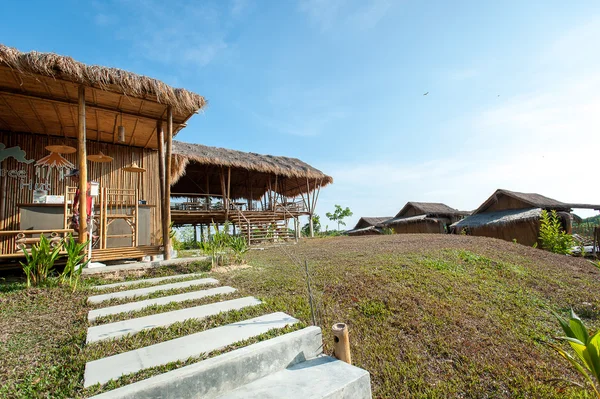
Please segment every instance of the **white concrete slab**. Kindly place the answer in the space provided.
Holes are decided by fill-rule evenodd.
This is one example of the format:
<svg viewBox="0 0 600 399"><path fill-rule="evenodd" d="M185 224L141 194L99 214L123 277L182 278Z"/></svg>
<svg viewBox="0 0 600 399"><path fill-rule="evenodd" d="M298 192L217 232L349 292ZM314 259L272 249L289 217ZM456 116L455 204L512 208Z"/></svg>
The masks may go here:
<svg viewBox="0 0 600 399"><path fill-rule="evenodd" d="M148 284L155 284L164 281L181 279L193 277L201 277L203 273L193 273L189 274L184 274L168 276L154 278L124 281L116 283L96 286L91 288L98 290L103 290L110 289L118 287L124 287L143 283Z"/></svg>
<svg viewBox="0 0 600 399"><path fill-rule="evenodd" d="M314 359L299 363L292 366L217 397L219 399L244 399L248 398L277 399L283 398L292 399L371 399L370 377L368 372L328 356L321 356Z"/></svg>
<svg viewBox="0 0 600 399"><path fill-rule="evenodd" d="M186 399L197 398L210 399L282 370L290 366L316 357L322 353L322 337L320 327L308 327L301 330L289 333L225 353L203 361L196 363L97 395L92 399Z"/></svg>
<svg viewBox="0 0 600 399"><path fill-rule="evenodd" d="M273 329L282 328L288 325L298 322L298 320L282 312L277 312L251 319L215 328L157 344L90 362L86 364L84 379L84 387L88 387L98 383L103 384L113 379L149 368L164 365L171 362L180 361L206 353L221 349L236 342L242 341L269 331Z"/></svg>
<svg viewBox="0 0 600 399"><path fill-rule="evenodd" d="M185 288L198 285L218 284L218 280L211 278L205 278L203 279L198 279L175 283L161 285L131 290L110 293L88 297L88 303L100 303L107 300L118 298L118 299L127 298L133 298L150 294L158 291L176 289Z"/></svg>
<svg viewBox="0 0 600 399"><path fill-rule="evenodd" d="M126 335L135 334L144 330L160 327L166 327L177 322L182 322L189 319L201 319L221 313L233 310L237 310L252 306L257 306L263 302L251 296L247 297L181 309L127 320L105 324L88 328L86 343L91 344L89 343L122 337Z"/></svg>
<svg viewBox="0 0 600 399"><path fill-rule="evenodd" d="M159 305L164 305L175 302L182 302L190 300L194 300L217 295L223 295L232 293L236 291L235 288L228 286L222 286L204 290L196 291L180 294L134 302L102 308L91 310L88 314L88 320L91 324L99 317L134 311L138 311L150 306Z"/></svg>

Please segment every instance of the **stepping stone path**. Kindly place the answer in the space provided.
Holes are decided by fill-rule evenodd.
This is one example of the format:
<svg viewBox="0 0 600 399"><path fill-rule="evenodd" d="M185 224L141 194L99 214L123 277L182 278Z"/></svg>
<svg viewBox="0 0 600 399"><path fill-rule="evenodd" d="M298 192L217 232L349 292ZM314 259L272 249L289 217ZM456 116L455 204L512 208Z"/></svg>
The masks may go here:
<svg viewBox="0 0 600 399"><path fill-rule="evenodd" d="M100 399L161 397L166 398L239 398L256 397L273 398L284 397L308 399L313 398L371 398L369 373L322 354L322 337L319 327L309 327L244 347L106 392L93 398ZM89 362L85 366L84 387L106 383L119 377L219 350L270 331L295 324L298 320L283 312L276 312L213 328ZM213 297L236 292L236 288L225 286L206 288L207 285L218 285L218 281L211 278L199 278L178 282L172 280L201 277L201 274L187 274L116 283L94 287L94 289L116 291L88 297L88 303L97 304L116 298L130 300L128 303L91 310L88 315L88 322L93 323L100 317L138 311L154 306ZM127 320L88 327L86 343L90 345L100 341L122 339L126 336L192 319L198 320L224 312L260 305L262 301L250 296L241 298L219 300L215 298L211 303L140 317L133 315ZM170 296L168 290L197 286L197 290ZM135 301L140 297L164 291L161 297ZM126 289L141 284L154 284L148 288Z"/></svg>
<svg viewBox="0 0 600 399"><path fill-rule="evenodd" d="M181 282L155 286L125 291L121 291L88 297L88 303L93 304L100 303L112 299L116 299L133 298L143 296L160 291L178 289L186 288L199 285L215 284L219 281L211 278L205 278L203 279L192 280ZM142 280L138 283L144 282Z"/></svg>

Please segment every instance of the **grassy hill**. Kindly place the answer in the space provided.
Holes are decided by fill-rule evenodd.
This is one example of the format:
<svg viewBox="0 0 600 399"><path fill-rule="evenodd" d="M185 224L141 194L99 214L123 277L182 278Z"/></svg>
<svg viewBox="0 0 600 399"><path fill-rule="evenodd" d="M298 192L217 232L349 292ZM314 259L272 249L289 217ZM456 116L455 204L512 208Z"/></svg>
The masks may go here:
<svg viewBox="0 0 600 399"><path fill-rule="evenodd" d="M335 322L349 323L353 363L370 371L374 398L589 398L580 388L551 385L549 381L556 378L580 379L566 368L565 362L542 343L561 333L550 311L566 312L572 306L593 331L600 326L600 271L586 260L557 255L508 242L477 237L434 235L392 235L375 237L344 237L304 240L300 244L249 252L249 262L254 267L213 274L222 284L236 286L238 296L255 295L266 302L251 312L285 311L311 324L303 260L308 259L319 324L324 331L325 353L331 353L333 338L329 330ZM126 338L118 343L85 347L86 315L91 307L85 303L86 287L74 293L60 288L24 290L22 283L2 284L0 280L0 397L85 397L98 391L84 391L82 384L85 361L177 337L250 316L239 312ZM152 276L184 272L183 268L162 268L151 271ZM123 383L153 375L149 373L126 379Z"/></svg>
<svg viewBox="0 0 600 399"><path fill-rule="evenodd" d="M320 323L325 333L326 351L331 349L332 337L329 330L336 321L350 324L353 360L355 364L371 371L374 397L405 398L488 397L494 398L537 397L561 398L583 396L581 390L556 388L545 381L564 376L565 362L542 343L561 333L550 311L566 312L572 306L594 330L599 326L599 302L600 274L597 268L581 259L555 255L536 249L498 240L477 237L430 235L394 235L374 237L344 237L303 242L295 247L253 252L251 261L260 266L231 277L230 283L247 287L262 296L277 296L278 300L295 305L293 309L305 320L309 320L303 269L290 260L286 253L301 261L308 258L320 313ZM566 376L580 381L573 373Z"/></svg>

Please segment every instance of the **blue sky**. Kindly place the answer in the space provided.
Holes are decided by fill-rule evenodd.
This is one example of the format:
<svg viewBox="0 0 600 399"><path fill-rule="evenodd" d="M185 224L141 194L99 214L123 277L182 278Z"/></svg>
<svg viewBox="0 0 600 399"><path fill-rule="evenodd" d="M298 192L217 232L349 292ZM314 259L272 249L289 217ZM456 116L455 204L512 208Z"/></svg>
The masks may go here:
<svg viewBox="0 0 600 399"><path fill-rule="evenodd" d="M113 66L153 77L204 95L210 102L204 113L194 117L177 139L210 145L300 158L334 177L335 183L322 191L317 212L323 215L337 203L351 208L356 215L347 222L350 226L361 216L391 216L407 201L433 201L464 209L474 209L497 188L540 193L564 201L600 203L600 190L595 177L600 153L600 1L489 1L296 0L260 0L168 1L117 0L113 1L15 2L3 5L2 43L24 50L55 51L86 63Z"/></svg>

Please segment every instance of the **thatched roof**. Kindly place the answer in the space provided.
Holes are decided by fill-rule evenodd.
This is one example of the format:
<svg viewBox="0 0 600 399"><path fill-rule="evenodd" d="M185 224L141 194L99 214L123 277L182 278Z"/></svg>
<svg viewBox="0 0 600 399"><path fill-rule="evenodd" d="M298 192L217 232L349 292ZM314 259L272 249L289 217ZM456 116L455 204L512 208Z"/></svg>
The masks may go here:
<svg viewBox="0 0 600 399"><path fill-rule="evenodd" d="M456 216L467 215L470 213L465 211L460 211L456 209L450 207L445 204L441 203L419 202L409 201L405 205L395 217L397 218L405 216L411 208L414 208L416 214L420 215L441 216Z"/></svg>
<svg viewBox="0 0 600 399"><path fill-rule="evenodd" d="M484 212L491 206L496 203L501 196L508 196L524 203L528 207L547 209L552 209L560 211L569 211L573 208L600 210L600 205L593 204L567 203L563 202L535 193L524 193L512 191L504 189L498 189L478 208L472 213L476 214Z"/></svg>
<svg viewBox="0 0 600 399"><path fill-rule="evenodd" d="M173 141L172 174L172 182L181 186L175 191L188 192L195 192L194 182L186 182L181 179L186 176L193 181L197 176L216 175L221 168L231 168L232 182L232 198L248 198L257 199L263 195L269 185L273 190L290 197L315 190L318 187L323 187L333 182L333 178L299 159L281 156L265 155L202 145ZM209 182L209 185L214 185L219 192L218 182ZM277 175L277 187L273 185Z"/></svg>
<svg viewBox="0 0 600 399"><path fill-rule="evenodd" d="M529 209L516 209L474 214L466 218L451 225L451 227L460 230L464 228L474 228L484 226L491 226L498 227L513 223L535 220L540 218L542 210L541 208L531 208Z"/></svg>
<svg viewBox="0 0 600 399"><path fill-rule="evenodd" d="M28 73L47 76L53 78L93 87L97 87L103 90L115 90L130 97L143 98L150 96L156 99L159 103L173 106L177 110L184 112L194 112L206 106L206 100L202 96L180 88L174 88L158 80L116 68L93 65L87 65L77 61L70 57L56 54L33 51L25 53L17 49L0 44L0 64L8 67L20 74Z"/></svg>
<svg viewBox="0 0 600 399"><path fill-rule="evenodd" d="M347 233L350 236L374 235L379 235L384 233L380 227L372 226L362 228L349 230Z"/></svg>
<svg viewBox="0 0 600 399"><path fill-rule="evenodd" d="M388 220L382 223L382 226L389 227L396 225L405 224L425 222L442 222L446 223L448 219L442 218L438 218L429 216L426 214L414 216L406 217L396 217Z"/></svg>
<svg viewBox="0 0 600 399"><path fill-rule="evenodd" d="M360 229L371 226L380 227L382 223L392 218L390 217L361 217L357 223L354 228L354 230L359 229Z"/></svg>

